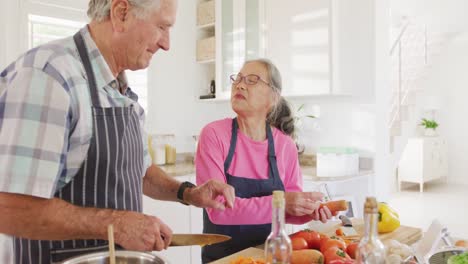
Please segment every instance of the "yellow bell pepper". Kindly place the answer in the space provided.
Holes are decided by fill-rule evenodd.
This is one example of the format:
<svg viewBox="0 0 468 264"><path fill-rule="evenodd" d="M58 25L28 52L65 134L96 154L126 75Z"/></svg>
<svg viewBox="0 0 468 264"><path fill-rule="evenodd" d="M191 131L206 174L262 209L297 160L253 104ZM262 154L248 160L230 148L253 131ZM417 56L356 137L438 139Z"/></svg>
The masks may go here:
<svg viewBox="0 0 468 264"><path fill-rule="evenodd" d="M398 213L392 208L385 203L379 203L378 206L379 215L378 228L379 233L387 233L391 232L395 230L400 226L400 222Z"/></svg>

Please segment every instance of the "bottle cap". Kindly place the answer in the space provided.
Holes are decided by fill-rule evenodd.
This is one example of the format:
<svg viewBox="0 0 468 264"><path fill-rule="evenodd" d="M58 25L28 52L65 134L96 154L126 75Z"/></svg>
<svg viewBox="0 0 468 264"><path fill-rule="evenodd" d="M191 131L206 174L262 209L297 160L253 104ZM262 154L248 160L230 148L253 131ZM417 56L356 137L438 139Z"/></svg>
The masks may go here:
<svg viewBox="0 0 468 264"><path fill-rule="evenodd" d="M282 191L273 191L273 205L276 207L284 207L284 192Z"/></svg>
<svg viewBox="0 0 468 264"><path fill-rule="evenodd" d="M378 213L378 206L377 201L375 197L367 197L364 206L364 211L367 215L368 214Z"/></svg>

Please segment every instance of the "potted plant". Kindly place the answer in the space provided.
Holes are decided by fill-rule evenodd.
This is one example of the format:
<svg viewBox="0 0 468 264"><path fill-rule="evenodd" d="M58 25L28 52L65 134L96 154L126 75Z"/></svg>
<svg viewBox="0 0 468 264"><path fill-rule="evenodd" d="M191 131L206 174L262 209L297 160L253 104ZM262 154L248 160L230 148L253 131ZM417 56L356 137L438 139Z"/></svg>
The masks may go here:
<svg viewBox="0 0 468 264"><path fill-rule="evenodd" d="M436 128L440 125L434 120L428 120L430 119L423 118L421 124L419 124L425 128L424 132L425 136L435 136L436 134Z"/></svg>
<svg viewBox="0 0 468 264"><path fill-rule="evenodd" d="M304 118L308 118L312 119L317 118L314 116L305 114L305 115L301 113L303 110L305 106L305 104L301 104L296 111L294 117L294 124L296 128L296 129L300 129L302 126L302 119ZM296 133L295 137L296 145L299 154L300 154L304 153L305 149L305 145L300 141Z"/></svg>

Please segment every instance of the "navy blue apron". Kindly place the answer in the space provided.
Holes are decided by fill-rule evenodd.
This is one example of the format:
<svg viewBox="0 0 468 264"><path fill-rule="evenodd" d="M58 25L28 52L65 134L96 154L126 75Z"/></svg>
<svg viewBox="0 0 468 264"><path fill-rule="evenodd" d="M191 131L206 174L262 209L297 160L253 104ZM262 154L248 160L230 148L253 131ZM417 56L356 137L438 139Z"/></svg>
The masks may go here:
<svg viewBox="0 0 468 264"><path fill-rule="evenodd" d="M84 207L107 208L142 212L142 178L144 173L143 154L143 144L138 117L132 106L128 107L114 107L104 108L100 106L97 85L84 41L79 31L75 34L74 39L86 72L92 103L93 134L87 155L79 171L69 183L53 195L75 205ZM15 264L43 264L56 263L75 256L90 253L107 250L108 241L101 240L78 240L56 241L33 240L14 238Z"/></svg>
<svg viewBox="0 0 468 264"><path fill-rule="evenodd" d="M271 231L271 224L245 225L217 225L211 222L205 209L203 215L204 225L203 232L227 235L233 238L228 241L208 246L202 247L202 263L208 263L242 250L246 248L263 244ZM284 190L284 185L279 175L276 158L273 138L271 128L269 124L266 125L266 131L268 142L268 153L269 171L268 179L251 179L239 176L235 176L228 174L228 170L231 164L235 151L237 141L238 129L237 119L235 117L232 122L232 132L230 146L227 158L224 163L224 171L228 184L234 186L236 196L242 198L250 198L255 197L270 196L274 190Z"/></svg>

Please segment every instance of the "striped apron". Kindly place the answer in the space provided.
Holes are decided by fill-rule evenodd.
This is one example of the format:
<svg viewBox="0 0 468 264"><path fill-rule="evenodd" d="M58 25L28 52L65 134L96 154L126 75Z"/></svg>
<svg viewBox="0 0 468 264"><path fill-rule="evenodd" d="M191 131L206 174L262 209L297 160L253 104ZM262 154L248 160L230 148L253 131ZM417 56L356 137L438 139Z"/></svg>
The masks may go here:
<svg viewBox="0 0 468 264"><path fill-rule="evenodd" d="M79 32L74 35L74 40L77 47L86 72L92 103L93 134L86 158L77 174L69 183L53 195L75 205L84 207L107 208L142 212L142 179L144 174L143 153L143 146L138 117L132 106L128 107L114 107L104 108L100 106L97 85L84 41ZM14 243L15 263L45 264L59 262L71 257L83 254L106 250L108 242L103 240L78 240L56 241L34 240L15 238Z"/></svg>
<svg viewBox="0 0 468 264"><path fill-rule="evenodd" d="M213 245L204 246L202 249L202 263L208 263L235 253L249 247L256 246L264 243L271 231L271 223L265 224L241 225L218 225L211 222L205 209L203 212L204 233L210 233L221 234L231 236L231 240ZM242 198L247 198L267 196L271 195L274 190L284 190L284 186L279 174L276 157L273 137L270 125L266 124L266 131L268 142L268 150L269 174L267 179L254 179L238 176L233 176L228 173L235 151L237 140L238 128L237 117L232 120L232 132L230 146L227 158L224 163L224 171L228 184L234 187L236 196Z"/></svg>

